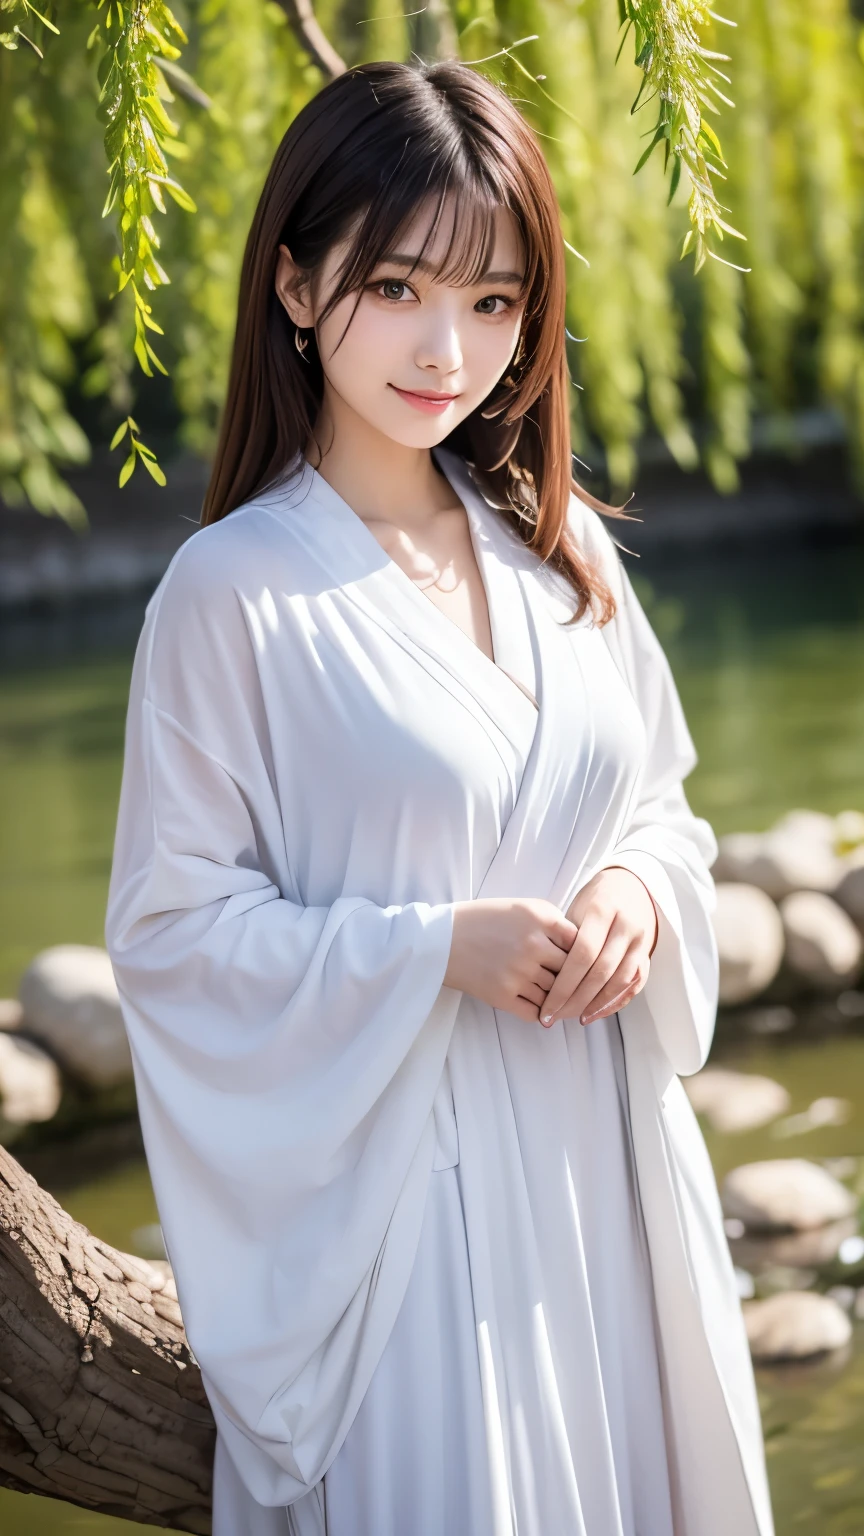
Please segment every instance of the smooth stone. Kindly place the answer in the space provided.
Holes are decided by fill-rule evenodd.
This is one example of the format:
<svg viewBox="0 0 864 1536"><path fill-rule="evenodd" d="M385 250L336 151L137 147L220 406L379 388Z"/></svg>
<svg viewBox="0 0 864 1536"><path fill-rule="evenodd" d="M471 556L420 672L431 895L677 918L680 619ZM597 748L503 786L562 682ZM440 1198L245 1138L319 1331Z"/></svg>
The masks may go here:
<svg viewBox="0 0 864 1536"><path fill-rule="evenodd" d="M724 1215L743 1221L747 1231L806 1231L849 1216L858 1209L856 1199L848 1189L817 1164L803 1158L769 1160L742 1165L727 1174L721 1189Z"/></svg>
<svg viewBox="0 0 864 1536"><path fill-rule="evenodd" d="M761 851L765 834L741 832L725 834L718 839L718 856L712 867L712 873L715 883L747 883L749 879L749 871Z"/></svg>
<svg viewBox="0 0 864 1536"><path fill-rule="evenodd" d="M106 950L95 947L71 944L48 948L36 956L22 978L19 994L28 1030L47 1045L72 1077L90 1088L109 1088L132 1080L132 1061L110 960Z"/></svg>
<svg viewBox="0 0 864 1536"><path fill-rule="evenodd" d="M832 1299L848 1314L852 1312L854 1308L857 1294L855 1287L846 1285L834 1285L825 1294Z"/></svg>
<svg viewBox="0 0 864 1536"><path fill-rule="evenodd" d="M850 1341L852 1328L849 1317L834 1299L807 1291L787 1291L759 1300L744 1302L742 1311L753 1360L762 1363L787 1360L798 1360L843 1348Z"/></svg>
<svg viewBox="0 0 864 1536"><path fill-rule="evenodd" d="M846 854L864 851L864 811L849 809L839 813L834 819L835 835L835 845L841 852Z"/></svg>
<svg viewBox="0 0 864 1536"><path fill-rule="evenodd" d="M717 902L713 920L719 955L720 974L719 995L722 1006L751 1001L761 994L778 973L783 956L784 940L782 920L774 903L757 886L739 883L719 883L717 887Z"/></svg>
<svg viewBox="0 0 864 1536"><path fill-rule="evenodd" d="M755 885L776 901L796 890L832 891L836 887L844 871L843 862L835 851L836 830L833 819L814 812L794 810L767 832L730 834L718 840L719 854L713 869L715 881L731 881Z"/></svg>
<svg viewBox="0 0 864 1536"><path fill-rule="evenodd" d="M727 1233L730 1238L730 1249L737 1264L746 1269L756 1271L779 1268L820 1270L832 1264L842 1253L844 1243L858 1235L857 1215L851 1215L840 1220L799 1232L784 1233L779 1235L748 1234L742 1221L734 1237L728 1230L732 1219L727 1219Z"/></svg>
<svg viewBox="0 0 864 1536"><path fill-rule="evenodd" d="M784 1114L789 1108L790 1096L782 1085L767 1077L710 1066L683 1080L690 1102L696 1112L705 1116L715 1131L731 1134L753 1129L766 1124Z"/></svg>
<svg viewBox="0 0 864 1536"><path fill-rule="evenodd" d="M776 1125L773 1132L774 1136L782 1139L806 1134L816 1129L846 1124L854 1115L854 1105L848 1100L826 1096L815 1100L802 1112L788 1117Z"/></svg>
<svg viewBox="0 0 864 1536"><path fill-rule="evenodd" d="M61 1102L62 1086L60 1073L54 1060L31 1041L0 1032L0 1124L18 1127L31 1123L48 1121L55 1115Z"/></svg>
<svg viewBox="0 0 864 1536"><path fill-rule="evenodd" d="M860 932L846 911L828 895L813 891L797 891L783 898L779 908L786 941L785 964L788 969L813 987L829 992L838 992L856 979L861 969L864 946Z"/></svg>
<svg viewBox="0 0 864 1536"><path fill-rule="evenodd" d="M23 1019L23 1008L17 999L2 998L0 1002L0 1032L13 1032L20 1029Z"/></svg>
<svg viewBox="0 0 864 1536"><path fill-rule="evenodd" d="M859 930L864 931L864 847L859 847L844 860L845 871L833 892L834 898L855 923Z"/></svg>

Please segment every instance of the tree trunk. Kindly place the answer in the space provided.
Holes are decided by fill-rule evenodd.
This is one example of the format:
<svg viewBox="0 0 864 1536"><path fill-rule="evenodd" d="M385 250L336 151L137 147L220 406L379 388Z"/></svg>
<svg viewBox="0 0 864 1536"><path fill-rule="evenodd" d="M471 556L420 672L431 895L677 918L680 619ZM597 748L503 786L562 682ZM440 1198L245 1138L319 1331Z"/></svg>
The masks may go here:
<svg viewBox="0 0 864 1536"><path fill-rule="evenodd" d="M155 1526L196 1533L210 1533L210 1495L215 1429L199 1371L187 1343L169 1269L113 1251L74 1220L0 1147L0 1486L61 1499L106 1514Z"/></svg>

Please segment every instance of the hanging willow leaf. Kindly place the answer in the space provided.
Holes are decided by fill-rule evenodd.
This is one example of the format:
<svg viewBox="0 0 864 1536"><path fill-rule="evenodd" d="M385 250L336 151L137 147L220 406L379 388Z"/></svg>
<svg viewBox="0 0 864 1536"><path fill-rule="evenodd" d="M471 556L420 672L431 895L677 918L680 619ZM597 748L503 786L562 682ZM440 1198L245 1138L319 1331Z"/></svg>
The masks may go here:
<svg viewBox="0 0 864 1536"><path fill-rule="evenodd" d="M144 374L152 378L154 369L165 375L168 371L146 336L148 331L163 335L144 296L145 290L153 291L171 281L156 257L161 242L150 216L167 211L162 189L185 211L197 211L192 197L170 173L166 156L177 137L177 126L166 110L165 102L174 100L161 65L175 65L188 38L164 0L98 0L104 50L98 72L101 89L97 114L105 125L104 139L110 182L103 217L119 208L120 253L117 294L129 287L134 299L134 354ZM150 450L146 450L134 430L131 452L121 472L121 485L129 478L139 457L161 485L165 479Z"/></svg>
<svg viewBox="0 0 864 1536"><path fill-rule="evenodd" d="M746 238L720 216L728 210L718 201L713 178L722 179L727 168L719 137L704 116L718 111L715 98L730 108L735 105L716 83L718 77L728 84L730 79L717 68L717 62L728 62L729 56L706 48L700 40L713 19L734 27L735 23L716 15L699 0L618 0L623 32L622 44L632 28L635 41L635 62L644 74L630 111L634 113L655 98L659 98L658 116L652 139L636 165L636 172L642 168L660 142L665 141L665 166L672 160L670 202L678 185L682 164L688 172L690 184L688 209L691 227L681 251L682 258L692 248L695 252L695 270L700 270L709 255L715 255L711 242L727 235L740 239Z"/></svg>

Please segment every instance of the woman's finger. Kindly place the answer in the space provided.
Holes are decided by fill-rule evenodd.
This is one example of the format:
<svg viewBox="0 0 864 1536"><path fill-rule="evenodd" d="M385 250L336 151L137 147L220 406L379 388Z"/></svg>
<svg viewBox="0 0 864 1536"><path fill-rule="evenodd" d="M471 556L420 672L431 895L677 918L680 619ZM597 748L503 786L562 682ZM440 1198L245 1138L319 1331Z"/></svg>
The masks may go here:
<svg viewBox="0 0 864 1536"><path fill-rule="evenodd" d="M568 998L572 996L600 955L612 922L599 914L589 913L580 927L575 941L548 994L541 1021L548 1025L560 1014Z"/></svg>
<svg viewBox="0 0 864 1536"><path fill-rule="evenodd" d="M531 957L533 961L551 972L553 976L559 972L568 957L569 949L561 947L544 935L531 953Z"/></svg>
<svg viewBox="0 0 864 1536"><path fill-rule="evenodd" d="M594 1000L622 970L625 965L629 965L628 977L635 968L635 959L626 960L631 947L624 934L613 934L607 941L596 961L582 980L556 1010L550 1010L548 996L546 1005L542 1010L541 1022L545 1022L548 1012L553 1011L552 1023L558 1017L576 1018L580 1016L590 1007ZM624 984L622 976L616 991Z"/></svg>
<svg viewBox="0 0 864 1536"><path fill-rule="evenodd" d="M611 997L635 974L645 944L631 936L622 927L617 933L614 925L600 956L567 1003L567 1016L580 1017L592 1009L595 1001L604 993Z"/></svg>
<svg viewBox="0 0 864 1536"><path fill-rule="evenodd" d="M545 1002L547 994L548 988L539 985L534 983L528 982L521 987L520 996L530 1002L539 1009Z"/></svg>
<svg viewBox="0 0 864 1536"><path fill-rule="evenodd" d="M627 967L631 962L627 961L608 985L581 1014L580 1022L587 1025L601 1018L610 1016L631 1001L644 988L650 968L650 961L646 959L627 980Z"/></svg>

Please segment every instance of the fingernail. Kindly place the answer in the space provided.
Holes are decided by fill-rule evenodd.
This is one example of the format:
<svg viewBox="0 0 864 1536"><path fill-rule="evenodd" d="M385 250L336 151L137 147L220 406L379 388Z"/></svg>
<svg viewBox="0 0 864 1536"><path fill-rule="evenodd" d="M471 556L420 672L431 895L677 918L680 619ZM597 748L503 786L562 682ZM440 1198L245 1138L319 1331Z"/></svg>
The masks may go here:
<svg viewBox="0 0 864 1536"><path fill-rule="evenodd" d="M585 1013L580 1018L580 1024L584 1026L594 1021L597 1015L592 1013Z"/></svg>
<svg viewBox="0 0 864 1536"><path fill-rule="evenodd" d="M541 1022L546 1026L550 1025L553 1021L553 1013L548 1013L541 1016Z"/></svg>

